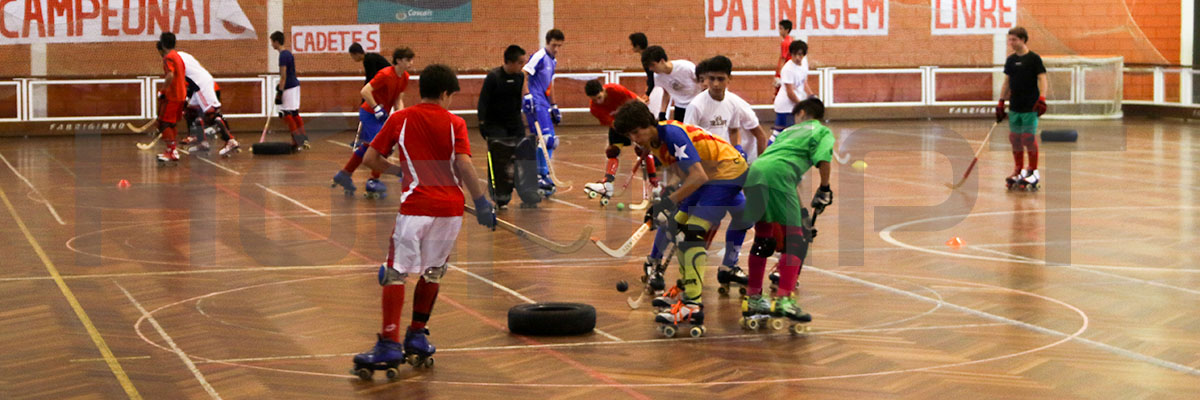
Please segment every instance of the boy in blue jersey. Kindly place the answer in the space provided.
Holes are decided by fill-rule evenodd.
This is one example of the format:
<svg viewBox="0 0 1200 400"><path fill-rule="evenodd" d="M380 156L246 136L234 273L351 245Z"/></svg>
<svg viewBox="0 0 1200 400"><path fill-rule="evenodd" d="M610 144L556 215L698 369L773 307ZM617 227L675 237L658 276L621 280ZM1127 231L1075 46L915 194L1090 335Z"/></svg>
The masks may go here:
<svg viewBox="0 0 1200 400"><path fill-rule="evenodd" d="M276 88L276 103L279 107L280 116L287 124L293 139L293 146L297 151L309 148L308 139L305 133L303 121L298 112L300 105L300 83L297 76L293 55L286 43L286 37L281 31L275 31L270 36L271 46L279 52L278 64L279 68L279 81Z"/></svg>
<svg viewBox="0 0 1200 400"><path fill-rule="evenodd" d="M561 30L552 29L545 34L546 46L531 56L523 68L525 85L522 89L522 108L529 128L533 134L542 136L546 146L546 153L538 153L539 185L547 197L553 195L555 188L554 184L549 175L549 163L557 144L554 127L561 121L561 114L553 98L552 86L557 63L556 58L566 39ZM539 125L542 131L536 130Z"/></svg>

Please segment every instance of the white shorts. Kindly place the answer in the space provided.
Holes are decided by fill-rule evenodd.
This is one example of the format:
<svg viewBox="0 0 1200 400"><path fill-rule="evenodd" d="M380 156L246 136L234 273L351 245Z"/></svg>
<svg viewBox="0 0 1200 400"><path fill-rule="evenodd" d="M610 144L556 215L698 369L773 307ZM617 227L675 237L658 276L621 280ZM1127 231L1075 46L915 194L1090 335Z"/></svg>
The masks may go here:
<svg viewBox="0 0 1200 400"><path fill-rule="evenodd" d="M300 86L285 89L282 94L282 105L280 106L280 110L287 111L298 111L300 107Z"/></svg>
<svg viewBox="0 0 1200 400"><path fill-rule="evenodd" d="M752 135L748 130L741 130L740 140L744 151L746 152L746 161L748 164L752 163L756 160L758 155L757 142L757 138Z"/></svg>
<svg viewBox="0 0 1200 400"><path fill-rule="evenodd" d="M402 273L420 274L430 267L441 266L448 262L448 258L455 245L462 221L462 217L435 217L398 214L390 242L389 252L386 265Z"/></svg>
<svg viewBox="0 0 1200 400"><path fill-rule="evenodd" d="M192 95L189 99L188 104L190 107L197 108L204 112L210 111L220 107L221 105L216 95L215 88L211 85L200 85L201 89Z"/></svg>

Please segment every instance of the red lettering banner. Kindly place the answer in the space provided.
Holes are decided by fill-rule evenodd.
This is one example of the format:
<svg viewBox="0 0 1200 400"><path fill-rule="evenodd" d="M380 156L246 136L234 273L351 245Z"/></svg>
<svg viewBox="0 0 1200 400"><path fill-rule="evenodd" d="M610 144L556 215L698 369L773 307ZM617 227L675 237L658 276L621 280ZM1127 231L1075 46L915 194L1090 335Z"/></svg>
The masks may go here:
<svg viewBox="0 0 1200 400"><path fill-rule="evenodd" d="M156 41L162 32L175 32L179 40L212 40L253 39L257 37L255 30L236 0L0 0L0 45L43 43L74 43L128 41Z"/></svg>

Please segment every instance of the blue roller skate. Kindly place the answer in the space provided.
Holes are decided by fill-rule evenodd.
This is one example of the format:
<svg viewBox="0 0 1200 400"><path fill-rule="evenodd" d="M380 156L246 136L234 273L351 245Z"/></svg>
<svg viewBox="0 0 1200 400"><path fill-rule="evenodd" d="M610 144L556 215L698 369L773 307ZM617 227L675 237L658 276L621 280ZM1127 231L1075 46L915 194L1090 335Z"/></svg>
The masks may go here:
<svg viewBox="0 0 1200 400"><path fill-rule="evenodd" d="M544 197L548 198L555 194L556 190L556 186L555 185L549 176L540 176L538 182L538 187L539 185L538 193Z"/></svg>
<svg viewBox="0 0 1200 400"><path fill-rule="evenodd" d="M387 339L377 334L377 341L372 349L354 356L353 360L354 366L351 373L363 380L371 380L375 371L384 370L388 379L394 379L399 375L398 366L405 361L405 355L401 344Z"/></svg>
<svg viewBox="0 0 1200 400"><path fill-rule="evenodd" d="M368 179L365 186L366 193L365 194L366 198L373 199L380 199L386 197L387 193L387 188L384 183L377 179Z"/></svg>
<svg viewBox="0 0 1200 400"><path fill-rule="evenodd" d="M342 186L345 192L346 196L353 196L356 190L351 175L345 172L340 170L333 178L331 186L332 187Z"/></svg>
<svg viewBox="0 0 1200 400"><path fill-rule="evenodd" d="M436 352L436 348L428 341L426 336L430 333L428 329L423 329L415 330L410 327L406 333L404 341L404 348L405 360L414 367L432 368L434 364L433 354Z"/></svg>

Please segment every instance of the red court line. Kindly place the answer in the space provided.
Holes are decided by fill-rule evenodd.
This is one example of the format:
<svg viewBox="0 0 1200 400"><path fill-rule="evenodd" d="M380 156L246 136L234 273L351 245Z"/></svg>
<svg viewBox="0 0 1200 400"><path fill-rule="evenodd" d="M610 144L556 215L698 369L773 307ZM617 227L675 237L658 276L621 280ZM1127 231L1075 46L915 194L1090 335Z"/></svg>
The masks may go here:
<svg viewBox="0 0 1200 400"><path fill-rule="evenodd" d="M545 353L585 373L595 379L610 385L614 385L632 397L638 399L649 399L649 397L634 390L630 387L600 372L581 363L558 351L547 348L538 348L540 352ZM373 259L355 250L340 243L336 242L289 219L266 208L217 183L213 182L215 188L232 196L244 202L254 205L273 217L278 217L283 221L301 230L347 251L351 254L368 262L376 262ZM459 303L444 295L439 295L440 299L464 312L501 331L507 331L506 327L495 321ZM537 345L541 343L528 337L517 335L517 337L528 344Z"/></svg>

